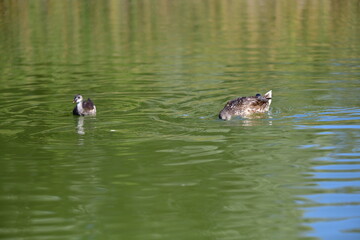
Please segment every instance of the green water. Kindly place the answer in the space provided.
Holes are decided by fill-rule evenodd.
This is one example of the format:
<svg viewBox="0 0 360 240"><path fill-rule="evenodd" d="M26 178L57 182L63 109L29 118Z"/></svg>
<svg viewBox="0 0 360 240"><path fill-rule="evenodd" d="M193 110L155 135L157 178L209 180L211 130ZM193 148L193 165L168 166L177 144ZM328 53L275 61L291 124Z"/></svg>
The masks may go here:
<svg viewBox="0 0 360 240"><path fill-rule="evenodd" d="M360 6L358 1L125 1L0 1L0 239L225 239L349 239L360 239L360 23ZM261 118L220 121L216 117L228 99L264 92L273 91L271 112ZM79 93L94 100L98 112L95 117L77 117L72 115L72 98Z"/></svg>

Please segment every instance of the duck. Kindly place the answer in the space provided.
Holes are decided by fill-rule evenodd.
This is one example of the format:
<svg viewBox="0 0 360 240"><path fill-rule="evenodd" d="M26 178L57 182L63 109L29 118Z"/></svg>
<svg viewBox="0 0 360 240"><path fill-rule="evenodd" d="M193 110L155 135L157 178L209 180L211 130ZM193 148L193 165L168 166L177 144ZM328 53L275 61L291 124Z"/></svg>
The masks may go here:
<svg viewBox="0 0 360 240"><path fill-rule="evenodd" d="M269 111L270 106L272 99L272 89L263 96L259 93L254 96L246 97L240 97L233 100L227 102L223 109L219 112L219 119L226 120L231 120L232 116L248 117L253 114L260 113L264 113Z"/></svg>
<svg viewBox="0 0 360 240"><path fill-rule="evenodd" d="M95 115L96 113L96 107L89 97L87 100L83 100L83 99L82 95L78 94L74 96L73 103L76 103L76 105L74 109L73 110L73 115L85 116L86 115Z"/></svg>

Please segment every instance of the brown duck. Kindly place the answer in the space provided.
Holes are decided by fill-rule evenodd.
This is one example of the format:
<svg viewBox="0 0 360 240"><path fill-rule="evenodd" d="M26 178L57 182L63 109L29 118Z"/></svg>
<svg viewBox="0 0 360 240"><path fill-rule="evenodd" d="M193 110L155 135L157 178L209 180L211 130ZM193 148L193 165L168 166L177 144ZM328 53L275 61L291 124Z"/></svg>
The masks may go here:
<svg viewBox="0 0 360 240"><path fill-rule="evenodd" d="M230 120L232 116L235 116L248 117L253 114L266 112L269 110L272 99L272 90L270 90L263 96L260 94L256 94L256 96L245 97L241 97L227 102L227 103L224 108L220 111L219 115L219 119L226 120Z"/></svg>
<svg viewBox="0 0 360 240"><path fill-rule="evenodd" d="M73 114L76 115L82 116L89 115L95 115L96 113L96 107L92 101L88 98L89 99L84 101L82 96L78 94L78 95L75 96L72 102L77 104L73 110Z"/></svg>

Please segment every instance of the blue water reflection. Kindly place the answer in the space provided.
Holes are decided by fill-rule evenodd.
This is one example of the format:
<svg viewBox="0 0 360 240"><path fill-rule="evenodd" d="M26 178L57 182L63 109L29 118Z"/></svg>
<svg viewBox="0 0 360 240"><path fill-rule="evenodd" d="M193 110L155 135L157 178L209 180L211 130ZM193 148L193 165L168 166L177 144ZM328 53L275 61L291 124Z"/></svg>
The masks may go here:
<svg viewBox="0 0 360 240"><path fill-rule="evenodd" d="M314 114L310 114L316 122L310 125L297 125L295 128L306 131L311 129L316 130L313 137L320 136L328 136L331 140L325 145L322 143L298 146L302 149L316 149L330 151L322 157L318 157L312 160L314 165L309 172L304 173L310 185L307 189L311 189L315 193L299 196L303 199L297 203L305 210L303 217L307 223L305 223L313 229L306 235L323 239L358 239L358 233L360 230L360 171L359 134L358 130L360 127L357 123L359 119L359 109L355 108L349 109L335 109L327 110ZM349 141L349 136L357 136L353 141ZM324 125L320 122L334 122L334 124L328 124ZM302 117L308 117L308 115Z"/></svg>

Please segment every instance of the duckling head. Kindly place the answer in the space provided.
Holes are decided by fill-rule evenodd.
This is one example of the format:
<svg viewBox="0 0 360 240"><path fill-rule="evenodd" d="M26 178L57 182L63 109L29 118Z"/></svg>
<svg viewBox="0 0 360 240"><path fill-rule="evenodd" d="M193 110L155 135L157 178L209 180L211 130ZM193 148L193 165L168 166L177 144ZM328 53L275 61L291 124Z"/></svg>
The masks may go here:
<svg viewBox="0 0 360 240"><path fill-rule="evenodd" d="M77 104L83 101L83 97L79 94L75 96L73 100L73 103L77 103Z"/></svg>

